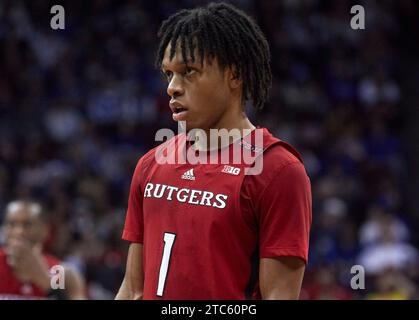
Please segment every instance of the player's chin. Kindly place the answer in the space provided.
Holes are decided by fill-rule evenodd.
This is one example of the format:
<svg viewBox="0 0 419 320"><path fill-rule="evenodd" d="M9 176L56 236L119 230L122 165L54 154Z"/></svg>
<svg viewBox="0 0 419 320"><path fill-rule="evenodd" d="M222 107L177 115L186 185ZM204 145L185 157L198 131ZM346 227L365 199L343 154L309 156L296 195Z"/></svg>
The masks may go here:
<svg viewBox="0 0 419 320"><path fill-rule="evenodd" d="M204 133L207 131L207 130L206 126L201 123L197 123L193 124L194 123L189 123L187 124L186 125L186 130L184 130L188 133L192 133L190 132L195 131L194 134L198 134L197 133L196 131L200 131Z"/></svg>
<svg viewBox="0 0 419 320"><path fill-rule="evenodd" d="M183 121L179 121L179 123L183 130L187 131L185 132L190 132L191 130L200 129L201 129L199 121L197 121L186 119L188 120Z"/></svg>

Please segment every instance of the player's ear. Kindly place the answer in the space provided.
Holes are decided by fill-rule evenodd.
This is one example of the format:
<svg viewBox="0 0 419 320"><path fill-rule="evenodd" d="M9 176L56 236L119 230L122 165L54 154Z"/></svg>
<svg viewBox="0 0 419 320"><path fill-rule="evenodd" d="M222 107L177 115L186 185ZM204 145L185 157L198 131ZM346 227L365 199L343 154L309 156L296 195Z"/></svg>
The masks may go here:
<svg viewBox="0 0 419 320"><path fill-rule="evenodd" d="M237 68L234 66L230 66L232 67L227 67L227 74L230 88L233 90L235 90L241 87L242 85L242 81L240 77L239 77L237 73Z"/></svg>

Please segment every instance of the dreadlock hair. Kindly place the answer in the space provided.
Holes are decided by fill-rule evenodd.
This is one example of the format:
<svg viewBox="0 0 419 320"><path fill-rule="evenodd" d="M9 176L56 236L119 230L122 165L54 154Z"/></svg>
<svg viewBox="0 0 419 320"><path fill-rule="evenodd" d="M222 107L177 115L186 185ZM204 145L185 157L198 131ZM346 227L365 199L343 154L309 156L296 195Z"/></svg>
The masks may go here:
<svg viewBox="0 0 419 320"><path fill-rule="evenodd" d="M160 40L155 64L160 70L166 48L170 42L171 47L170 54L170 61L174 57L177 45L180 45L183 62L186 64L189 59L195 63L195 50L196 48L202 65L205 56L210 62L216 57L222 69L226 67L234 67L236 77L243 81L243 101L252 100L255 109L261 109L267 100L272 78L270 64L270 55L268 42L258 26L247 14L231 5L224 3L211 3L204 7L200 7L192 9L184 9L172 15L162 23L157 35Z"/></svg>

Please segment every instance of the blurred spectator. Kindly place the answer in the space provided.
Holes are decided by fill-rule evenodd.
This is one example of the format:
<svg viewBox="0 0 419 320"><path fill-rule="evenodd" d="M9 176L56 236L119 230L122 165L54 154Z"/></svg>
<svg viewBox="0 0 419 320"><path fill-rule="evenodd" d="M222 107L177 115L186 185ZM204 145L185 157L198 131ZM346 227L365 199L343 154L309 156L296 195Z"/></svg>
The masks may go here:
<svg viewBox="0 0 419 320"><path fill-rule="evenodd" d="M390 268L388 268L376 276L375 283L375 290L374 290L366 296L366 299L371 300L400 300L417 299L417 289L414 283L405 276L400 272Z"/></svg>
<svg viewBox="0 0 419 320"><path fill-rule="evenodd" d="M303 286L300 297L301 300L350 300L356 297L353 291L341 285L336 277L336 273L333 269L333 267L324 266L317 268L313 274L314 279L305 282L307 283Z"/></svg>
<svg viewBox="0 0 419 320"><path fill-rule="evenodd" d="M392 268L402 271L412 265L419 266L419 253L417 249L408 243L404 243L397 240L397 234L391 220L384 220L380 226L379 237L376 242L367 247L360 253L359 260L359 264L365 267L366 272L370 274L377 274L388 268Z"/></svg>
<svg viewBox="0 0 419 320"><path fill-rule="evenodd" d="M378 206L372 206L368 211L368 219L361 225L360 230L359 239L360 237L360 244L365 247L371 245L377 244L382 237L385 230L387 229L390 231L396 242L403 242L409 240L409 231L405 223L404 223L394 215L387 212L382 208Z"/></svg>

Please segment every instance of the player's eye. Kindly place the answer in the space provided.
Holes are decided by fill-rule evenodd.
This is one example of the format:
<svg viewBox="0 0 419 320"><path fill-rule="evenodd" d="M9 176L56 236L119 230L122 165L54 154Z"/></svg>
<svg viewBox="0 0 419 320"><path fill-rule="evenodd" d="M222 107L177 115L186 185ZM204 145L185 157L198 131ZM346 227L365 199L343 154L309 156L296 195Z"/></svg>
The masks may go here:
<svg viewBox="0 0 419 320"><path fill-rule="evenodd" d="M173 75L174 74L170 71L165 71L163 72L165 77L166 77L167 81L170 81Z"/></svg>
<svg viewBox="0 0 419 320"><path fill-rule="evenodd" d="M184 75L190 75L194 73L196 71L192 68L188 67L186 68L184 73L186 74Z"/></svg>

